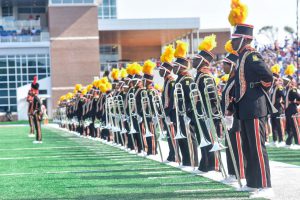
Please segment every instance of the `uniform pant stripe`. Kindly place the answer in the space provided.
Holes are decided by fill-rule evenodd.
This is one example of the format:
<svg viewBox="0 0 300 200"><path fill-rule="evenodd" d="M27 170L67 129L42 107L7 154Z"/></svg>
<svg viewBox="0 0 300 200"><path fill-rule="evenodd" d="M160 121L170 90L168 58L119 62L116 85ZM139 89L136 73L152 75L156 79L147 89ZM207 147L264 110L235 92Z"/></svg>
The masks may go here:
<svg viewBox="0 0 300 200"><path fill-rule="evenodd" d="M297 136L298 144L300 144L300 138L299 129L298 122L296 117L293 117L294 124Z"/></svg>
<svg viewBox="0 0 300 200"><path fill-rule="evenodd" d="M151 131L153 136L151 137L152 139L152 154L155 155L156 155L156 149L155 138L154 125L153 124L149 125L151 126Z"/></svg>
<svg viewBox="0 0 300 200"><path fill-rule="evenodd" d="M172 124L170 124L170 129L171 133L170 134L172 135L171 139L175 147L176 143L176 140L173 138L175 138L175 134L174 125Z"/></svg>
<svg viewBox="0 0 300 200"><path fill-rule="evenodd" d="M259 119L254 119L255 136L256 143L256 147L258 155L259 162L261 174L262 180L262 186L263 188L267 186L267 182L266 175L264 159L261 146L260 130L259 123Z"/></svg>
<svg viewBox="0 0 300 200"><path fill-rule="evenodd" d="M145 130L144 123L142 123L141 127L142 125L142 133L141 134L142 140L144 144L144 151L149 151L148 150L148 146L145 135ZM147 150L146 149L147 147Z"/></svg>
<svg viewBox="0 0 300 200"><path fill-rule="evenodd" d="M242 148L241 141L240 132L236 132L236 139L237 145L238 155L239 163L240 173L240 177L243 178L245 177L244 170L244 166Z"/></svg>

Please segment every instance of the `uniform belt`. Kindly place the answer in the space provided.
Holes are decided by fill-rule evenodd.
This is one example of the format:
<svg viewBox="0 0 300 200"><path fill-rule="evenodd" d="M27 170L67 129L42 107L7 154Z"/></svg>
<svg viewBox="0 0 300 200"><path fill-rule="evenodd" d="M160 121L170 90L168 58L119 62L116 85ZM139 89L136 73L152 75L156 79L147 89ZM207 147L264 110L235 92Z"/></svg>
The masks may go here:
<svg viewBox="0 0 300 200"><path fill-rule="evenodd" d="M251 82L250 81L249 86L251 89L254 88L261 86L261 83L259 82Z"/></svg>

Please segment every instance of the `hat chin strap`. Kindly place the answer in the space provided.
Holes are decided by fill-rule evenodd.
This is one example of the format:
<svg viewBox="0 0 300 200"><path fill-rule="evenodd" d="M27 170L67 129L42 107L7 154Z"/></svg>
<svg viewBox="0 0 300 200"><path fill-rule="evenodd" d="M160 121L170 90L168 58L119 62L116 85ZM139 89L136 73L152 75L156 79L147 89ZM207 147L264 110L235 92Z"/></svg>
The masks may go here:
<svg viewBox="0 0 300 200"><path fill-rule="evenodd" d="M230 68L229 76L232 72L233 70L233 63L231 63Z"/></svg>
<svg viewBox="0 0 300 200"><path fill-rule="evenodd" d="M179 71L181 67L182 66L178 65L178 68L176 72L173 73L178 74Z"/></svg>
<svg viewBox="0 0 300 200"><path fill-rule="evenodd" d="M245 38L243 36L242 39L240 42L238 49L236 51L238 52L241 48Z"/></svg>
<svg viewBox="0 0 300 200"><path fill-rule="evenodd" d="M202 57L201 60L197 66L196 68L197 72L204 59Z"/></svg>

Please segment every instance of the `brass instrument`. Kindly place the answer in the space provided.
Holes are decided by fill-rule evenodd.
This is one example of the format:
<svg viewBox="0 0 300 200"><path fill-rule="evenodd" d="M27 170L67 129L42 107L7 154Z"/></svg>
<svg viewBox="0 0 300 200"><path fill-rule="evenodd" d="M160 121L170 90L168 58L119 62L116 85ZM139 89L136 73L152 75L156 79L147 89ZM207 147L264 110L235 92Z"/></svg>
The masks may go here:
<svg viewBox="0 0 300 200"><path fill-rule="evenodd" d="M241 188L242 186L236 161L232 148L231 142L229 136L225 121L224 116L222 112L220 101L217 88L213 79L214 78L208 78L204 80L205 89L204 87L204 89L206 104L207 105L210 128L213 139L213 147L210 151L215 153L219 161L220 165L221 171L224 177L227 178L227 176L221 157L220 150L225 149L225 148L221 143L219 140L215 126L213 120L217 119L221 121L222 129L224 133L224 136L227 141L228 146L230 154L233 164L236 177ZM212 110L212 102L213 102L216 109Z"/></svg>
<svg viewBox="0 0 300 200"><path fill-rule="evenodd" d="M116 134L117 132L116 137L118 145L120 143L119 139L119 135L118 132L121 132L120 123L121 119L118 111L118 106L119 102L118 101L118 97L116 96L114 97L113 98L113 102L112 100L113 106L113 112L114 118L115 130ZM124 141L122 136L120 135L121 137L121 141L123 145L124 143Z"/></svg>
<svg viewBox="0 0 300 200"><path fill-rule="evenodd" d="M185 100L184 93L182 86L180 83L176 83L175 86L174 92L175 108L176 112L177 132L175 138L176 139L180 139L187 138L188 145L189 149L189 151L191 166L194 167L196 166L194 155L194 150L191 133L190 130L190 124L191 120L187 115L185 104ZM188 136L184 136L182 132L181 132L180 116L183 117L186 134ZM181 109L179 103L181 103Z"/></svg>
<svg viewBox="0 0 300 200"><path fill-rule="evenodd" d="M126 131L124 124L124 121L126 121L126 115L124 105L123 97L120 95L117 96L117 99L118 103L117 101L118 111L120 112L118 112L120 120L121 126L121 134L123 134L127 133L127 129Z"/></svg>
<svg viewBox="0 0 300 200"><path fill-rule="evenodd" d="M157 137L150 132L152 131L149 130L150 125L148 123L147 118L152 118L153 114L151 106L150 99L148 95L148 91L146 90L142 90L141 93L141 102L142 106L143 114L145 129L146 133L144 137L152 137L154 136L155 141L157 143L161 159L162 163L163 161L163 157L160 144L159 141L157 141ZM161 129L160 131L162 131Z"/></svg>
<svg viewBox="0 0 300 200"><path fill-rule="evenodd" d="M199 131L200 137L200 141L198 141L198 145L200 142L200 148L210 145L212 143L204 136L202 128L199 120L204 120L202 121L207 122L208 118L204 105L201 94L196 83L192 83L190 86L190 95L191 103L193 108L193 112L195 117L196 124ZM200 108L200 112L201 110L200 114L197 109L198 105Z"/></svg>
<svg viewBox="0 0 300 200"><path fill-rule="evenodd" d="M154 109L159 131L158 131L160 135L159 140L163 139L161 138L166 138L166 132L165 134L162 130L164 129L160 122L161 121L163 121L165 123L171 138L173 149L174 147L175 153L175 161L180 163L179 154L179 150L177 145L175 141L175 139L171 133L169 125L172 122L168 122L167 119L164 109L161 97L158 93L159 92L155 92L155 94L152 98L152 101Z"/></svg>
<svg viewBox="0 0 300 200"><path fill-rule="evenodd" d="M128 103L130 115L130 130L129 134L131 134L132 141L134 146L136 150L137 148L133 138L132 134L139 133L141 134L140 138L141 140L142 149L145 150L144 148L143 137L139 127L139 132L136 131L133 124L133 118L136 117L138 118L139 114L138 116L136 105L136 101L134 93L129 93L128 96Z"/></svg>
<svg viewBox="0 0 300 200"><path fill-rule="evenodd" d="M148 123L147 121L147 117L151 117L153 116L152 113L150 104L150 100L148 96L147 90L143 90L141 93L141 100L143 115L143 117L145 125L145 137L152 137L153 135L149 129Z"/></svg>

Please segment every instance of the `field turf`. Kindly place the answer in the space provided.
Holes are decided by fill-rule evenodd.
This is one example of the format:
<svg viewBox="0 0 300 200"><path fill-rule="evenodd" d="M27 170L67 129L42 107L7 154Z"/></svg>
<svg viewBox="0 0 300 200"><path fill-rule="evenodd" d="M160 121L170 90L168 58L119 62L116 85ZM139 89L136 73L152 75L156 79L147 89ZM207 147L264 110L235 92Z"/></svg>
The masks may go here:
<svg viewBox="0 0 300 200"><path fill-rule="evenodd" d="M49 128L43 128L43 144L32 144L33 138L27 138L28 127L6 126L8 127L0 127L0 199L244 199L248 198L249 194L245 192L236 192L234 188L199 176L183 172L178 169L157 162L133 155L127 153L117 148L106 145L99 142L89 140L77 137L63 131Z"/></svg>

